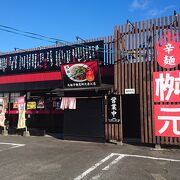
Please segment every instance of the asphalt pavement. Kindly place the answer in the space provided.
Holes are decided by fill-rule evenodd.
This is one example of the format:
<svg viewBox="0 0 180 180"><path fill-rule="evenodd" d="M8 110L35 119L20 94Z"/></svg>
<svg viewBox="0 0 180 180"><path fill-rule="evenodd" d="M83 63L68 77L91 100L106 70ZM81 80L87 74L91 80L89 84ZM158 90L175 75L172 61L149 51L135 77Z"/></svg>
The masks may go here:
<svg viewBox="0 0 180 180"><path fill-rule="evenodd" d="M163 180L180 180L180 149L170 149L156 150L151 147L131 145L128 144L118 145L106 143L93 143L89 142L67 141L52 137L37 137L7 136L0 136L0 180L86 180L127 180L144 180L148 179Z"/></svg>

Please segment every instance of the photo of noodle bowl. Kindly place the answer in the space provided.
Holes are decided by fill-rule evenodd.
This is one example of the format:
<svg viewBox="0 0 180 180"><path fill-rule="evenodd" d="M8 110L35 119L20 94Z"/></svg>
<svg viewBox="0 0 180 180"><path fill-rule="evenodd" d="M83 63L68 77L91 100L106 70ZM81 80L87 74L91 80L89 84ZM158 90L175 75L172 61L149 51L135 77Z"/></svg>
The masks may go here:
<svg viewBox="0 0 180 180"><path fill-rule="evenodd" d="M87 80L86 77L86 73L91 70L91 68L84 64L75 64L73 65L67 69L66 67L65 70L68 77L72 80L76 82L83 82Z"/></svg>

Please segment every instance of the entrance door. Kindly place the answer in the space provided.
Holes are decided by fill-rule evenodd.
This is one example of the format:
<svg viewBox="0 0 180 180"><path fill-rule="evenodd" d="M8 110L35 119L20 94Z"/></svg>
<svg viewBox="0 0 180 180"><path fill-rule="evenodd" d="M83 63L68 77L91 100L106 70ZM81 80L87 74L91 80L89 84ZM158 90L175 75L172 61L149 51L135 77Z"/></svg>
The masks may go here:
<svg viewBox="0 0 180 180"><path fill-rule="evenodd" d="M133 95L129 94L127 95L123 95L122 98L122 115L123 133L123 138L125 141L129 139L140 139L141 135L140 122L140 106L139 95L131 94Z"/></svg>
<svg viewBox="0 0 180 180"><path fill-rule="evenodd" d="M68 109L64 111L64 138L67 139L87 140L90 141L104 141L104 110L103 99L101 98L91 98L85 99L81 98L77 98L77 105L76 110L70 110Z"/></svg>

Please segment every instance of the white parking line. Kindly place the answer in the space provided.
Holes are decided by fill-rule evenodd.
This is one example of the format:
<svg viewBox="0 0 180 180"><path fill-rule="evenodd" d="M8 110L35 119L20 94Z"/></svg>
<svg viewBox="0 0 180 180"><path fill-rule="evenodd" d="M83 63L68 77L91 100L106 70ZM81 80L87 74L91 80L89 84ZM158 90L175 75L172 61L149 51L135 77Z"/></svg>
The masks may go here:
<svg viewBox="0 0 180 180"><path fill-rule="evenodd" d="M156 160L169 161L176 162L180 162L180 158L179 160L175 159L164 158L160 158L149 156L136 155L124 154L112 153L115 155L123 155L127 157L135 157L139 158L152 159Z"/></svg>
<svg viewBox="0 0 180 180"><path fill-rule="evenodd" d="M3 151L16 148L25 146L25 144L20 144L12 143L0 142L0 146L1 144L4 145L10 145L12 146L3 150L0 150L1 151Z"/></svg>
<svg viewBox="0 0 180 180"><path fill-rule="evenodd" d="M117 158L114 160L104 168L101 170L105 171L103 170L109 170L111 166L115 164L124 157L126 156L122 155L119 155L118 158Z"/></svg>
<svg viewBox="0 0 180 180"><path fill-rule="evenodd" d="M162 176L160 175L162 174L152 174L151 172L151 176L156 180L167 180Z"/></svg>
<svg viewBox="0 0 180 180"><path fill-rule="evenodd" d="M80 175L73 180L81 180L83 178L92 171L105 162L109 159L115 155L113 153L109 155L94 165L88 169Z"/></svg>
<svg viewBox="0 0 180 180"><path fill-rule="evenodd" d="M100 178L102 174L103 173L100 173L96 175L91 178L91 180L96 180Z"/></svg>
<svg viewBox="0 0 180 180"><path fill-rule="evenodd" d="M86 176L91 172L97 168L97 167L101 165L112 157L115 156L119 156L116 159L111 162L105 167L101 170L106 171L110 169L110 168L120 160L125 157L131 157L140 158L149 159L165 161L176 162L180 162L180 158L179 160L177 159L161 158L160 158L149 156L136 155L126 154L112 153L106 157L88 169L80 175L77 177L73 179L76 180L80 180L84 178ZM103 173L99 173L99 174L95 176L92 178L90 179L94 180L92 179L97 179L97 177L99 178L102 174Z"/></svg>

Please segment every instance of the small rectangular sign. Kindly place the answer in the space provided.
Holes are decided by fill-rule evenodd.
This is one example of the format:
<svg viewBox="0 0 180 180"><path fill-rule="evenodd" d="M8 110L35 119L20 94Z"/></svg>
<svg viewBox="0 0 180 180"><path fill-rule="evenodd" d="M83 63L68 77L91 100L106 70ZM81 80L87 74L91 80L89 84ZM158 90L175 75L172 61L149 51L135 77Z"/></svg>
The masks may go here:
<svg viewBox="0 0 180 180"><path fill-rule="evenodd" d="M125 94L135 94L135 89L125 89Z"/></svg>
<svg viewBox="0 0 180 180"><path fill-rule="evenodd" d="M109 95L107 99L108 101L108 116L107 118L109 123L119 123L120 121L120 96L118 95L112 94L110 95Z"/></svg>
<svg viewBox="0 0 180 180"><path fill-rule="evenodd" d="M36 109L36 102L34 101L30 102L27 102L27 110Z"/></svg>

